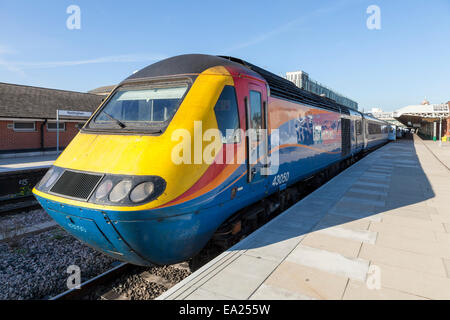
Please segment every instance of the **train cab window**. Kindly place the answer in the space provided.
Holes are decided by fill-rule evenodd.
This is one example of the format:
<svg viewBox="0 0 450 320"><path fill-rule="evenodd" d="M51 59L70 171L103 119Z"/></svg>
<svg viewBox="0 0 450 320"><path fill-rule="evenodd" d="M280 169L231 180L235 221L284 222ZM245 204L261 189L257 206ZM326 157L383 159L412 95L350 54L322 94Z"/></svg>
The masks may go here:
<svg viewBox="0 0 450 320"><path fill-rule="evenodd" d="M250 90L250 122L251 128L256 130L256 141L260 141L261 139L263 125L262 124L261 100L261 93L257 91Z"/></svg>
<svg viewBox="0 0 450 320"><path fill-rule="evenodd" d="M261 93L257 91L250 91L250 112L251 128L254 129L258 130L262 129L262 122L261 101Z"/></svg>
<svg viewBox="0 0 450 320"><path fill-rule="evenodd" d="M215 114L219 129L221 133L223 143L239 143L240 141L239 121L237 100L236 95L235 88L227 85L224 88L214 108Z"/></svg>
<svg viewBox="0 0 450 320"><path fill-rule="evenodd" d="M163 85L156 86L126 87L119 89L99 112L89 124L88 128L103 129L150 130L161 130L167 126L177 110L188 88L187 84L183 83L178 83L171 86Z"/></svg>

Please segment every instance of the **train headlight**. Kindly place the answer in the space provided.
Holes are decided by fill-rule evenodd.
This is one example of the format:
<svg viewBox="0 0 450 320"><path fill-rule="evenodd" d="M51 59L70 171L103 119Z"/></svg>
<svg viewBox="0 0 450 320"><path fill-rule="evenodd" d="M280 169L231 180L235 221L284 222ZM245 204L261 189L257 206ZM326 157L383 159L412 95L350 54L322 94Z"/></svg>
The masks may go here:
<svg viewBox="0 0 450 320"><path fill-rule="evenodd" d="M42 187L49 179L54 173L54 171L55 171L53 167L49 169L43 177L39 183L39 187Z"/></svg>
<svg viewBox="0 0 450 320"><path fill-rule="evenodd" d="M153 182L145 182L136 186L132 191L130 195L130 199L135 203L137 203L141 202L145 200L154 192L155 186Z"/></svg>
<svg viewBox="0 0 450 320"><path fill-rule="evenodd" d="M59 176L59 172L53 172L50 177L44 185L45 188L49 188L57 179Z"/></svg>
<svg viewBox="0 0 450 320"><path fill-rule="evenodd" d="M111 190L113 186L113 181L110 179L106 179L97 189L95 196L96 199L101 199L107 196L108 194Z"/></svg>
<svg viewBox="0 0 450 320"><path fill-rule="evenodd" d="M88 201L94 203L102 205L123 206L137 206L147 202L153 201L163 194L166 188L166 181L162 178L158 176L140 176L105 174L102 180L93 192L92 195Z"/></svg>
<svg viewBox="0 0 450 320"><path fill-rule="evenodd" d="M132 181L130 180L122 180L113 188L109 196L109 200L112 202L116 203L125 199L128 195L132 187Z"/></svg>

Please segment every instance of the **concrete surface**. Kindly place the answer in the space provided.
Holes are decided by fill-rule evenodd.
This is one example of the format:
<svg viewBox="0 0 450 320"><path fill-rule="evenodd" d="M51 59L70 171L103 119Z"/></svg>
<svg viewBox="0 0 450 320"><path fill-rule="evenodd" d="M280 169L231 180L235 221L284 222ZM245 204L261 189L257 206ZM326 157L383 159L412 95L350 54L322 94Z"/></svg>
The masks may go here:
<svg viewBox="0 0 450 320"><path fill-rule="evenodd" d="M248 237L207 264L158 298L163 299L450 299L450 171L436 159L420 138L414 136L414 140L400 140L391 143L370 154ZM448 150L432 148L436 155L450 160Z"/></svg>
<svg viewBox="0 0 450 320"><path fill-rule="evenodd" d="M44 168L49 168L57 158L56 153L51 155L43 155L31 157L27 157L9 158L0 159L0 173L17 171L24 170Z"/></svg>

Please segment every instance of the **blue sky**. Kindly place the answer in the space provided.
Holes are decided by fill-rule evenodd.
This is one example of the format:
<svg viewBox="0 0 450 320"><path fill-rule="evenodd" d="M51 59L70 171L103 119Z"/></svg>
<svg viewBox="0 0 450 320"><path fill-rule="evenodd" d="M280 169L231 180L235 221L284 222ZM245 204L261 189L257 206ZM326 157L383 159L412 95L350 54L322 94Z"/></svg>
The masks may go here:
<svg viewBox="0 0 450 320"><path fill-rule="evenodd" d="M244 59L278 74L301 69L309 73L312 78L355 100L367 111L374 106L389 111L411 104L420 103L425 97L433 103L450 101L450 1L393 0L279 1L130 1L72 0L46 1L0 0L0 82L6 82L78 91L86 91L100 86L118 83L134 71L166 57L187 53L226 54ZM66 27L67 7L74 4L81 8L81 30L70 30ZM369 5L378 5L381 11L381 30L370 30L365 26L369 15L365 12Z"/></svg>

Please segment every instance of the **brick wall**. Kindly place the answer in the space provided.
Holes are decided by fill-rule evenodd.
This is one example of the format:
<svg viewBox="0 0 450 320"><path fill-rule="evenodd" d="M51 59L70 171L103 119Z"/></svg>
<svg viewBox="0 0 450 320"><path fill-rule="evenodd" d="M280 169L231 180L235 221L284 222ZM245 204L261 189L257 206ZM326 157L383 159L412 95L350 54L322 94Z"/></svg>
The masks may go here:
<svg viewBox="0 0 450 320"><path fill-rule="evenodd" d="M446 122L446 130L445 135L449 137L450 137L450 117L449 117Z"/></svg>
<svg viewBox="0 0 450 320"><path fill-rule="evenodd" d="M35 131L31 132L20 132L8 127L8 124L13 124L13 121L8 121L0 120L0 151L3 152L10 150L12 151L32 149L41 149L41 125L43 122L36 121ZM66 122L66 127L65 131L60 131L59 141L60 147L66 147L78 132L77 123L70 122ZM56 148L56 131L48 131L46 125L42 127L44 135L44 148Z"/></svg>
<svg viewBox="0 0 450 320"><path fill-rule="evenodd" d="M66 147L79 131L76 127L77 123L68 122L66 125L65 131L60 131L59 139L59 143L60 147ZM56 147L56 139L57 141L56 135L56 131L48 131L45 125L44 127L44 146L45 148L49 148Z"/></svg>

